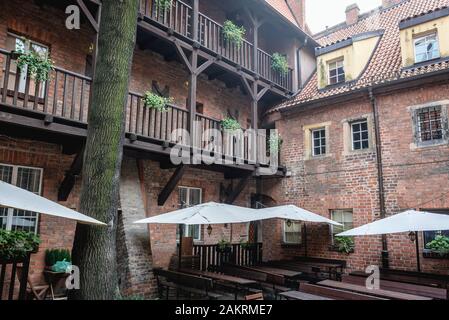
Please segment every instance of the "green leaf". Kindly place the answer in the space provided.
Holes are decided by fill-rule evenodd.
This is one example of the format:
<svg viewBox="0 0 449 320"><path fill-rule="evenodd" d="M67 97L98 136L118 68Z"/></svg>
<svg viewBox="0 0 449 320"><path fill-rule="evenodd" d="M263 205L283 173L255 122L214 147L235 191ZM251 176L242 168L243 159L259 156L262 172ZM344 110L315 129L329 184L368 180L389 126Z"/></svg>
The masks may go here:
<svg viewBox="0 0 449 320"><path fill-rule="evenodd" d="M241 127L238 121L232 118L228 117L221 121L221 125L222 129L232 131L240 130L241 128Z"/></svg>
<svg viewBox="0 0 449 320"><path fill-rule="evenodd" d="M289 69L287 60L285 56L279 53L274 53L272 57L272 69L276 71L277 71L283 75L285 75L287 74Z"/></svg>
<svg viewBox="0 0 449 320"><path fill-rule="evenodd" d="M146 92L142 100L145 106L151 109L154 109L161 112L165 112L168 111L167 106L167 105L172 103L173 102L173 98L168 98L160 96L152 92L148 91L149 92Z"/></svg>
<svg viewBox="0 0 449 320"><path fill-rule="evenodd" d="M245 34L246 34L246 30L243 26L239 27L229 20L228 20L224 22L223 29L223 35L225 40L230 42L234 44L239 48L242 46Z"/></svg>
<svg viewBox="0 0 449 320"><path fill-rule="evenodd" d="M37 250L41 241L39 237L33 233L31 233L20 231L8 231L1 229L0 232L0 257L7 259L17 259L24 258L28 254Z"/></svg>

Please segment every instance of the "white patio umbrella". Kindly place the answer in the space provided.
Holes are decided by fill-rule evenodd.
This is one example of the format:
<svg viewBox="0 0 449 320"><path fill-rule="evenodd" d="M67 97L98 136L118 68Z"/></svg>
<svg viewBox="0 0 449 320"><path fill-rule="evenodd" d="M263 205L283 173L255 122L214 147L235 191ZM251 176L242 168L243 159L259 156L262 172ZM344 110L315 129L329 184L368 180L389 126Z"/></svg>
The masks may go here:
<svg viewBox="0 0 449 320"><path fill-rule="evenodd" d="M103 225L105 226L106 224L90 217L70 209L33 193L26 190L1 181L0 182L0 207L6 207L49 215L74 220L82 224Z"/></svg>
<svg viewBox="0 0 449 320"><path fill-rule="evenodd" d="M265 208L257 210L259 215L260 219L276 219L274 218L289 220L308 222L319 223L325 223L338 226L342 226L341 224L330 219L324 217L320 215L298 207L294 205L284 205L286 206L281 206Z"/></svg>
<svg viewBox="0 0 449 320"><path fill-rule="evenodd" d="M417 256L418 271L420 271L419 246L418 239L418 232L433 231L449 230L449 216L447 215L411 210L409 210L404 212L352 229L339 234L336 236L362 236L377 235L401 233L415 233Z"/></svg>
<svg viewBox="0 0 449 320"><path fill-rule="evenodd" d="M168 213L137 221L134 223L141 224L164 224L197 225L226 224L245 223L261 219L257 216L258 210L225 204L210 202L173 211Z"/></svg>

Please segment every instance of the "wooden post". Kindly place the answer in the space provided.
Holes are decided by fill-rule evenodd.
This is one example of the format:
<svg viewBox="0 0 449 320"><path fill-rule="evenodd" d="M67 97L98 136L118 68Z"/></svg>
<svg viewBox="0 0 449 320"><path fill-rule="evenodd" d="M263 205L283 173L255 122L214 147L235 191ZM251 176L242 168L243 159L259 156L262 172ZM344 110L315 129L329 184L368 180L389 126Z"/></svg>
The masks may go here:
<svg viewBox="0 0 449 320"><path fill-rule="evenodd" d="M259 26L257 19L255 19L253 23L253 50L254 48L253 57L253 71L257 74L259 73L258 60L258 34Z"/></svg>
<svg viewBox="0 0 449 320"><path fill-rule="evenodd" d="M190 63L192 67L192 71L190 72L189 81L188 106L187 106L189 113L189 117L188 128L190 135L190 145L193 149L195 140L194 137L194 123L196 116L197 89L197 78L198 76L196 71L197 67L198 59L198 52L194 49L192 52L190 59Z"/></svg>
<svg viewBox="0 0 449 320"><path fill-rule="evenodd" d="M193 7L192 22L192 37L194 41L198 41L199 35L199 0L193 0L193 4L192 9Z"/></svg>

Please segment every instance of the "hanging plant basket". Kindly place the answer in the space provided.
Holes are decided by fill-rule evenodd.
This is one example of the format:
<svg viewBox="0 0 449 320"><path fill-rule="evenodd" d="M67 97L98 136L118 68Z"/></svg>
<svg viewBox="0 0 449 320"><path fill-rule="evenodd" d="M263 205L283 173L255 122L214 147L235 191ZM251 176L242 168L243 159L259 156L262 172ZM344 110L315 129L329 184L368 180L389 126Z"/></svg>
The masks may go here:
<svg viewBox="0 0 449 320"><path fill-rule="evenodd" d="M172 0L155 0L155 7L159 10L165 10L163 11L170 9L172 5Z"/></svg>
<svg viewBox="0 0 449 320"><path fill-rule="evenodd" d="M225 40L235 45L239 48L242 46L246 32L245 28L243 26L239 27L229 20L226 20L223 26L223 35Z"/></svg>
<svg viewBox="0 0 449 320"><path fill-rule="evenodd" d="M230 253L232 250L231 243L225 240L221 240L217 245L216 250L220 253Z"/></svg>
<svg viewBox="0 0 449 320"><path fill-rule="evenodd" d="M279 53L274 53L272 57L272 66L271 66L273 70L278 72L282 74L282 75L286 75L288 72L288 64L287 60L285 56Z"/></svg>
<svg viewBox="0 0 449 320"><path fill-rule="evenodd" d="M40 82L44 82L48 80L49 73L54 69L53 61L48 57L44 57L34 52L23 53L21 52L17 52L17 58L16 62L17 64L17 68L21 71L26 69L29 76L33 79Z"/></svg>
<svg viewBox="0 0 449 320"><path fill-rule="evenodd" d="M173 103L173 98L169 97L170 98L160 96L152 92L148 91L149 92L146 92L142 100L144 104L144 106L150 109L153 109L160 112L164 112L168 111L167 106L169 104Z"/></svg>
<svg viewBox="0 0 449 320"><path fill-rule="evenodd" d="M234 131L242 129L238 121L232 118L228 117L221 121L221 127L223 130Z"/></svg>

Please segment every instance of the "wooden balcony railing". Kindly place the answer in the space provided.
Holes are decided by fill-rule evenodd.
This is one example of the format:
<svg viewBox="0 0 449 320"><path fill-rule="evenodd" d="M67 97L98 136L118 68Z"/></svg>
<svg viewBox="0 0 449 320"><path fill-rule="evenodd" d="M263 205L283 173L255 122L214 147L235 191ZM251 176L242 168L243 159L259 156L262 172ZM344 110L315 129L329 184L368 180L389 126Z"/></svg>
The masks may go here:
<svg viewBox="0 0 449 320"><path fill-rule="evenodd" d="M248 245L236 244L232 244L230 248L224 252L219 250L217 245L193 245L193 256L199 256L199 266L201 271L206 271L214 267L219 267L224 263L231 263L243 266L254 266L262 263L262 243L257 243Z"/></svg>
<svg viewBox="0 0 449 320"><path fill-rule="evenodd" d="M4 66L0 71L0 102L5 105L28 110L69 120L81 124L87 124L91 84L92 78L56 67L50 73L47 81L41 83L34 80L17 70L16 63L17 55L4 50L0 49L0 66ZM129 92L126 108L126 132L154 140L158 142L180 143L186 145L191 144L188 136L190 119L188 110L174 105L167 105L167 110L162 112L144 106L142 94ZM221 129L220 120L215 119L201 114L197 114L193 135L194 147L203 150L212 151L218 155L253 163L256 163L256 156L250 147L250 137L241 132L227 142L225 133ZM259 156L259 164L269 165L266 146L266 136L259 134L254 140L258 140ZM218 129L219 136L214 135L213 129Z"/></svg>
<svg viewBox="0 0 449 320"><path fill-rule="evenodd" d="M248 70L256 72L263 78L272 82L286 90L293 91L293 71L290 67L286 75L272 69L272 56L260 49L257 49L258 67L255 71L254 54L254 45L246 40L244 40L241 46L226 41L223 36L223 26L202 13L199 13L198 20L198 42L205 48ZM180 0L173 0L171 7L165 10L158 8L155 4L157 0L140 0L140 12L150 19L172 30L182 36L193 39L193 8Z"/></svg>

